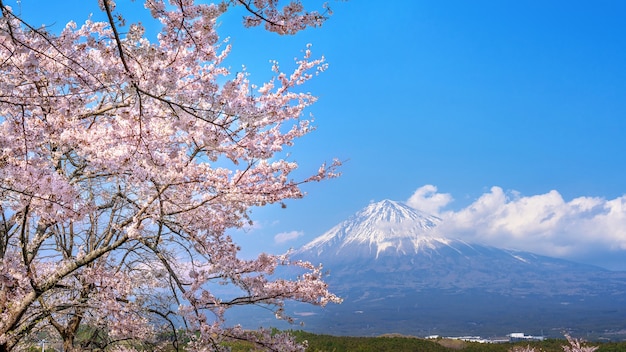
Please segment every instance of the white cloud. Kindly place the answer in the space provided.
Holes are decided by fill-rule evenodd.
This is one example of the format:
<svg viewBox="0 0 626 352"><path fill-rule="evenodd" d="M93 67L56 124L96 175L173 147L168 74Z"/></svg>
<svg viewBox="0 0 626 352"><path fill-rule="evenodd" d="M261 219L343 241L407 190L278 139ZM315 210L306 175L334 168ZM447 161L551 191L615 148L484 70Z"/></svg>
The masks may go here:
<svg viewBox="0 0 626 352"><path fill-rule="evenodd" d="M505 192L501 187L493 187L465 208L455 211L440 211L453 199L449 194L437 193L436 187L427 184L416 191L407 203L421 210L428 211L442 217L444 221L438 229L443 236L460 238L469 242L476 242L506 248L525 250L552 256L571 257L586 255L594 252L605 251L626 250L626 195L610 200L598 197L580 197L566 201L556 189L543 194L524 196L515 191Z"/></svg>
<svg viewBox="0 0 626 352"><path fill-rule="evenodd" d="M437 193L437 187L432 185L426 185L417 189L412 196L408 199L406 203L413 208L435 215L439 214L439 210L449 204L453 199L450 194L442 193Z"/></svg>
<svg viewBox="0 0 626 352"><path fill-rule="evenodd" d="M279 233L274 236L274 239L275 243L279 244L283 244L290 241L297 239L297 238L302 236L305 234L301 231L292 231L288 232L285 232Z"/></svg>

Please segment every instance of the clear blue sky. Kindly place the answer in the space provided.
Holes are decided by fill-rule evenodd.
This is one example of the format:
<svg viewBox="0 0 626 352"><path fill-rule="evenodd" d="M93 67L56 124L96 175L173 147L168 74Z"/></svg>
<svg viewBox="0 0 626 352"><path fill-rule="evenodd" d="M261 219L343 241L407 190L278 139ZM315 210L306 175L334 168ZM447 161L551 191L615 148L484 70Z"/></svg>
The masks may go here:
<svg viewBox="0 0 626 352"><path fill-rule="evenodd" d="M269 59L277 59L287 67L308 42L313 44L313 53L325 56L331 67L305 87L320 98L311 111L315 116L318 130L305 138L291 150L294 159L302 163L302 175L315 171L321 162L338 158L345 161L340 179L305 186L308 196L301 200L287 202L287 210L274 206L252 211L258 227L235 237L242 242L245 255L262 250L279 253L310 241L367 204L387 198L407 202L440 215L448 222L448 235L506 247L531 250L626 270L626 197L626 114L626 1L417 1L413 0L377 1L354 0L346 2L329 1L335 13L324 26L288 38L241 27L241 12L234 11L220 18L222 36L229 36L234 49L228 61L234 73L245 63L253 81L262 82L270 73ZM22 12L36 22L57 23L60 29L70 17L81 21L90 10L84 10L86 1L51 2L40 0L22 0ZM293 234L294 239L277 243L276 234ZM307 0L304 4L321 7L322 1Z"/></svg>

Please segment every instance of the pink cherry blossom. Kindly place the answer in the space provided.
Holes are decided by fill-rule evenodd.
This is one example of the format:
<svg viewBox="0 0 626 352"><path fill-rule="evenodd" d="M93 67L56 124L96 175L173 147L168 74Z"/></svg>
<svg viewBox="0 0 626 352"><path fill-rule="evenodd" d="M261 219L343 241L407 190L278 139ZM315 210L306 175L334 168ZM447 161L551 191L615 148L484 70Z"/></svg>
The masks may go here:
<svg viewBox="0 0 626 352"><path fill-rule="evenodd" d="M68 23L58 35L28 24L0 0L0 211L0 351L15 349L29 332L52 326L68 350L79 349L75 340L79 326L93 327L104 342L124 351L129 346L115 343L132 339L150 342L159 330L167 329L177 335L178 321L183 321L192 339L191 350L217 350L226 339L247 339L269 350L303 350L290 336L224 326L224 311L241 304L267 305L279 318L289 320L282 309L285 299L320 305L340 301L322 280L322 269L303 262L291 262L288 257L264 254L253 260L238 259L239 248L224 231L249 223L248 208L302 197L301 184L336 177L339 163L324 164L308 178L298 180L291 176L298 163L282 159L284 149L313 130L303 111L317 99L297 88L327 67L323 58L313 59L309 45L293 72L282 72L274 62L275 78L258 86L251 83L247 73L233 75L222 64L230 49L217 36L214 19L226 11L241 9L246 13L245 26L264 24L267 29L284 35L320 25L329 13L308 12L296 0L279 9L277 0L229 1L218 4L198 4L191 0L146 0L148 18L162 24L157 41L148 40L140 23L127 24L111 0L98 1L109 22ZM303 274L294 279L273 278L278 266L299 267ZM218 297L211 288L215 285L233 285L242 293L236 297Z"/></svg>

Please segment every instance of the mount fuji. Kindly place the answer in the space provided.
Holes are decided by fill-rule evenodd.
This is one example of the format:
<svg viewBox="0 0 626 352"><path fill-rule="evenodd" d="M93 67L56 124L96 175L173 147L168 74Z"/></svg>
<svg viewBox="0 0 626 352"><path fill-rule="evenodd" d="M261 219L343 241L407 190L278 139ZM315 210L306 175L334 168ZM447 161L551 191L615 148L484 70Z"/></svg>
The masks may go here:
<svg viewBox="0 0 626 352"><path fill-rule="evenodd" d="M347 220L334 227L328 232L305 245L299 252L311 252L330 260L346 257L369 257L373 256L377 259L381 255L401 255L416 254L423 248L434 248L449 242L445 239L432 237L433 229L442 221L440 218L423 213L406 205L389 200L371 204Z"/></svg>
<svg viewBox="0 0 626 352"><path fill-rule="evenodd" d="M329 271L328 282L331 290L343 298L345 303L315 310L298 305L291 307L293 315L300 316L308 330L313 332L364 336L391 333L418 335L444 334L503 335L515 331L560 336L564 330L584 332L588 338L615 338L626 331L626 272L615 272L596 267L521 251L503 249L447 238L437 229L443 220L395 201L385 200L371 204L293 253L294 258L323 264Z"/></svg>

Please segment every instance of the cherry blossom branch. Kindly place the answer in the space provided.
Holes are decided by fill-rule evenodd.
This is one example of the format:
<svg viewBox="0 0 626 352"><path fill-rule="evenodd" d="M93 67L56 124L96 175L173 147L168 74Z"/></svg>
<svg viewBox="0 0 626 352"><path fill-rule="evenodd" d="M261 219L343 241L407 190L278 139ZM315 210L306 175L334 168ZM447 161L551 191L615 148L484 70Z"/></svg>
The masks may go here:
<svg viewBox="0 0 626 352"><path fill-rule="evenodd" d="M113 33L113 36L117 46L119 57L125 70L131 78L133 75L126 61L124 50L121 41L117 28L116 24L113 18L112 11L110 7L109 0L102 0L103 5L107 16L110 27Z"/></svg>
<svg viewBox="0 0 626 352"><path fill-rule="evenodd" d="M279 27L283 27L283 25L275 22L269 19L264 16L259 12L253 9L250 5L250 1L239 0L235 0L238 2L246 8L246 10L253 14L253 15L259 19L272 25L273 26Z"/></svg>

